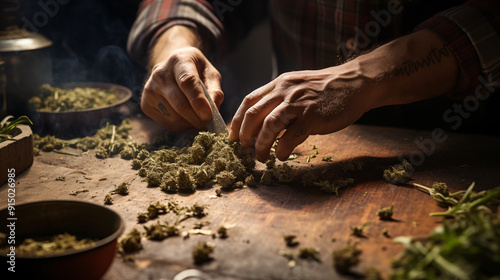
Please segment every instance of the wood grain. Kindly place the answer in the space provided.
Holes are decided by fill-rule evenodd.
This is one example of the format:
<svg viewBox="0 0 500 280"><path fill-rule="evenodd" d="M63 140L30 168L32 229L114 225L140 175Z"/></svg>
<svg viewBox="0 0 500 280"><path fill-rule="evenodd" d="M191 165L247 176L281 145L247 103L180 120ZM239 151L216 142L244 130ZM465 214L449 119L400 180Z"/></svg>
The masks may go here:
<svg viewBox="0 0 500 280"><path fill-rule="evenodd" d="M148 188L130 167L130 162L119 158L97 159L91 154L79 158L47 152L36 158L31 169L18 177L17 194L18 203L47 199L78 199L102 204L105 195L122 182L131 182L129 196L114 195L114 204L109 207L120 213L126 222L126 232L135 227L142 229L136 222L137 213L144 212L150 202L175 200L184 205L190 205L197 202L207 206L209 214L203 220L212 223L205 228L215 230L221 225L229 226L228 239L214 239L210 236L191 236L185 240L180 237L169 238L161 242L144 240L144 249L136 255L136 262L125 262L119 255L104 279L172 279L175 274L187 268L197 268L218 279L356 279L370 266L380 270L386 278L390 273L390 262L403 248L392 241L392 237L404 235L426 236L441 220L429 217L430 212L442 210L430 196L413 188L388 184L381 178L384 169L399 162L401 157L408 159L422 151L414 142L431 137L431 132L355 125L344 130L327 136L312 136L294 151L299 157L288 162L298 171L294 180L290 185L261 186L223 193L222 197L213 198L215 188L200 190L191 195L168 195L155 188ZM474 180L479 190L499 186L500 151L497 138L474 135L461 135L449 133L445 142L436 145L435 150L416 166L412 176L415 182L428 185L436 181L446 182L452 190L466 189ZM338 275L332 265L331 251L345 244L349 240L356 242L362 251L361 262L350 275ZM315 188L302 186L301 179L303 173L313 171L319 178L331 180L350 177L354 179L354 185L341 191L338 196L322 192ZM288 269L286 260L278 252L285 250L297 253L300 247L313 247L320 249L321 262L298 260L296 268ZM191 248L201 241L210 241L216 244L213 262L195 267L191 258ZM133 119L133 138L139 141L145 141L162 131L148 119ZM394 221L380 221L375 213L379 208L394 205ZM288 248L281 237L285 234L296 234L300 244L294 248ZM369 223L363 238L350 236L350 227ZM345 172L342 167L347 161L363 162L363 170ZM198 219L190 219L182 223L184 230L190 229ZM160 216L159 221L173 221L174 216ZM6 197L6 185L0 187L0 197ZM318 155L307 163L306 158L317 151ZM332 156L332 162L322 161L323 156ZM89 190L74 196L70 195L77 190ZM391 238L384 236L381 231L386 228ZM258 163L256 175L265 167ZM0 203L1 208L7 204L4 198ZM65 181L55 181L63 175Z"/></svg>

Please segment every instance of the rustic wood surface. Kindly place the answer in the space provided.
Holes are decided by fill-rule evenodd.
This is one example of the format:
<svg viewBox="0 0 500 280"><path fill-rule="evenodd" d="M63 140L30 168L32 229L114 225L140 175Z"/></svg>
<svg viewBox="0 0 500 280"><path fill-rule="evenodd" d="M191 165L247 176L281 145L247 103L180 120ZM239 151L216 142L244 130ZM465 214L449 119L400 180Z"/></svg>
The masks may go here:
<svg viewBox="0 0 500 280"><path fill-rule="evenodd" d="M393 242L392 238L400 235L425 236L440 223L440 219L428 217L430 212L442 210L430 196L413 188L388 184L381 178L384 169L399 162L401 157L412 160L417 165L413 174L414 181L428 186L437 181L446 182L452 190L466 189L473 181L479 190L499 186L500 159L499 138L474 135L445 134L446 141L436 145L435 150L426 156L414 141L430 142L432 132L354 125L335 134L311 137L293 152L299 156L289 162L298 172L293 183L286 186L260 186L222 193L222 197L214 198L215 188L200 190L190 195L175 195L163 193L157 188L149 188L130 166L130 162L116 157L103 160L95 158L93 153L79 157L44 152L37 157L29 170L17 176L16 204L47 199L73 199L103 204L103 198L121 182L131 182L128 196L113 195L114 203L109 207L117 211L126 221L126 233L133 228L143 229L136 221L136 214L145 211L150 202L174 200L188 206L196 202L207 206L208 215L201 220L211 222L204 228L215 231L221 224L229 228L227 240L204 235L192 235L188 238L172 237L162 241L143 240L144 249L135 255L135 262L125 261L119 254L103 280L144 279L172 279L175 274L187 268L197 268L217 279L356 279L370 266L380 270L386 278L390 273L390 261L402 250L402 246ZM353 269L353 275L338 275L332 265L332 251L345 244L350 239L363 251L360 264ZM322 192L317 189L301 186L301 174L313 170L322 179L354 178L354 185L340 192L338 196ZM298 260L295 268L288 268L286 259L278 253L283 250L297 253L300 247L318 247L322 262ZM146 118L134 118L132 136L138 142L147 141L162 129ZM216 244L212 262L199 266L192 264L191 248L201 241L210 241ZM377 209L394 204L394 221L380 221L376 213ZM363 238L350 236L350 227L370 223ZM285 234L296 234L300 245L289 249L281 238ZM343 163L352 160L364 163L361 171L343 171ZM0 207L6 207L7 189L5 183L0 189ZM191 229L194 223L201 221L193 218L182 222L183 230ZM169 213L145 224L174 220ZM322 161L323 156L332 156L332 162ZM317 151L318 155L307 162L307 157ZM386 227L391 238L381 233ZM265 166L258 164L256 174ZM65 181L57 181L56 177L64 177Z"/></svg>

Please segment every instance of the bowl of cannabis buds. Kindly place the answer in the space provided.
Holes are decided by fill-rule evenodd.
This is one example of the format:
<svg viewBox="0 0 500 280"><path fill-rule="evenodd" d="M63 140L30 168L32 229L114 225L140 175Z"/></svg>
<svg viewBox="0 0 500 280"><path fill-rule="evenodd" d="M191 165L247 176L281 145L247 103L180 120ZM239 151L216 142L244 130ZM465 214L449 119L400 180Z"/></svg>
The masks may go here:
<svg viewBox="0 0 500 280"><path fill-rule="evenodd" d="M0 210L0 219L6 222L7 226L0 229L0 261L2 265L2 271L15 270L15 273L6 274L16 277L9 279L69 279L96 280L101 278L109 268L116 254L117 240L124 230L124 223L121 217L111 209L95 204L81 201L61 200L50 200L17 205Z"/></svg>
<svg viewBox="0 0 500 280"><path fill-rule="evenodd" d="M54 86L47 84L42 85L39 90L38 94L30 98L28 102L33 112L33 120L38 133L48 133L60 136L75 136L82 135L91 130L100 128L108 122L113 122L117 120L119 116L127 113L124 105L132 96L131 90L123 86L109 83L87 82L80 83L66 83L59 86Z"/></svg>

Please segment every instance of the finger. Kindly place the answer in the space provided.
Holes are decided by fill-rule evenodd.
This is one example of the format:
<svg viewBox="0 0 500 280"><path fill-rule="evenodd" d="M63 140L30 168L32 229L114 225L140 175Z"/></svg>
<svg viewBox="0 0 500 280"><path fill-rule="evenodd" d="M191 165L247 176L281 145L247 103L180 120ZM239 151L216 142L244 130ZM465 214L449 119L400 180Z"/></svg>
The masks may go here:
<svg viewBox="0 0 500 280"><path fill-rule="evenodd" d="M239 137L241 126L246 114L247 110L254 105L265 96L273 90L275 86L275 82L273 81L255 90L246 96L235 114L231 123L230 132L229 137L231 141L237 141L240 139Z"/></svg>
<svg viewBox="0 0 500 280"><path fill-rule="evenodd" d="M221 77L218 71L214 69L216 73L212 73L208 75L204 75L203 83L205 84L207 91L218 108L219 108L223 101L224 100L224 96L223 92L221 88Z"/></svg>
<svg viewBox="0 0 500 280"><path fill-rule="evenodd" d="M256 157L259 161L264 162L268 159L271 148L279 134L296 118L296 113L292 112L293 110L288 103L280 103L272 112L268 114L264 121L261 129L256 140L255 147Z"/></svg>
<svg viewBox="0 0 500 280"><path fill-rule="evenodd" d="M165 100L161 101L161 98L151 98L146 91L142 97L141 104L141 108L145 114L154 120L161 125L174 132L182 132L192 126L189 123L176 113L171 107Z"/></svg>
<svg viewBox="0 0 500 280"><path fill-rule="evenodd" d="M288 126L286 132L282 136L279 141L276 150L276 157L280 160L284 161L288 158L294 149L296 147L305 141L311 133L310 128L309 130L310 124L303 121L302 117L301 120L295 122Z"/></svg>
<svg viewBox="0 0 500 280"><path fill-rule="evenodd" d="M170 113L174 112L177 114L171 114L171 116L164 116L162 117L167 119L169 123L174 124L180 121L183 126L187 120L190 126L199 129L205 128L205 124L201 120L196 114L189 102L181 90L172 78L167 78L172 71L169 67L159 66L155 67L144 88L144 92L143 97L147 96L152 100L146 103L147 105L151 105L152 110L157 107L159 102L160 102L172 109ZM161 118L162 116L157 116Z"/></svg>
<svg viewBox="0 0 500 280"><path fill-rule="evenodd" d="M172 108L175 112L188 122L191 126L196 128L200 130L206 127L205 123L199 118L191 104L187 98L180 89L176 87L176 88L168 91L168 98L166 91L163 95L167 101L167 102Z"/></svg>
<svg viewBox="0 0 500 280"><path fill-rule="evenodd" d="M200 79L196 65L190 61L189 62L179 63L174 69L174 76L177 84L180 89L184 94L191 107L194 109L195 116L202 120L206 122L210 120L212 116L211 109L208 101L205 96L202 88L200 84Z"/></svg>
<svg viewBox="0 0 500 280"><path fill-rule="evenodd" d="M247 110L240 128L239 139L241 143L244 148L252 148L255 142L255 140L267 116L279 105L283 102L282 98L280 96L272 95L265 96L254 105Z"/></svg>

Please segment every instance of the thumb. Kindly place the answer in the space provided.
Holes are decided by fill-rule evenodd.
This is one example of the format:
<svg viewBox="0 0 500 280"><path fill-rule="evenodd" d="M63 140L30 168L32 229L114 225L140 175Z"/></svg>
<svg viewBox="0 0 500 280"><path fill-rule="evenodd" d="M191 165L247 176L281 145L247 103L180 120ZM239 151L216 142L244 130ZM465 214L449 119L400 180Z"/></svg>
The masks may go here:
<svg viewBox="0 0 500 280"><path fill-rule="evenodd" d="M217 107L218 109L222 103L224 99L224 95L222 90L221 88L220 79L214 78L211 79L205 78L205 81L203 81L208 93Z"/></svg>

